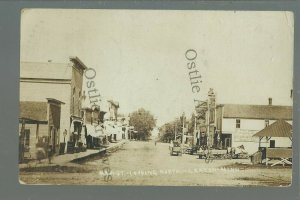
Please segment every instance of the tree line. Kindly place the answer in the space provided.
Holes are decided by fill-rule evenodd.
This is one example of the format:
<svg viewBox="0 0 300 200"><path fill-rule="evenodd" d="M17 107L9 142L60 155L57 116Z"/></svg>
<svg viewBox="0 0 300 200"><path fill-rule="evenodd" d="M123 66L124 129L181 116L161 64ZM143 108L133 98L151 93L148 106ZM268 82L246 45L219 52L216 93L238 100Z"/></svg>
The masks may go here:
<svg viewBox="0 0 300 200"><path fill-rule="evenodd" d="M129 118L130 116L129 125L134 127L134 131L131 136L132 136L132 139L138 140L142 140L144 141L149 139L151 135L151 132L156 125L156 121L154 117L150 112L150 111L144 109L144 108L137 109L139 110L130 113Z"/></svg>
<svg viewBox="0 0 300 200"><path fill-rule="evenodd" d="M167 123L166 123L159 128L159 139L161 142L165 142L169 143L172 139L174 142L175 138L175 132L176 134L176 139L180 142L182 137L181 137L183 130L183 125L184 123L185 131L188 133L194 133L195 127L195 120L198 124L199 120L201 121L202 119L198 117L197 118L193 112L189 119L186 118L184 114L181 116Z"/></svg>

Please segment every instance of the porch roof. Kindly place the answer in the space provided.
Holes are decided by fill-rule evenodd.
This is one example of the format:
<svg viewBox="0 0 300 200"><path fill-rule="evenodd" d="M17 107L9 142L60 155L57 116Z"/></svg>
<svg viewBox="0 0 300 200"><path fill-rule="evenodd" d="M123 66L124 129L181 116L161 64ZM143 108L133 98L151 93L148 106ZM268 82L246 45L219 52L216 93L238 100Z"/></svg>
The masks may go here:
<svg viewBox="0 0 300 200"><path fill-rule="evenodd" d="M274 123L266 127L262 130L253 135L253 136L260 137L292 137L292 125L283 120L279 120Z"/></svg>
<svg viewBox="0 0 300 200"><path fill-rule="evenodd" d="M20 104L20 110L19 119L32 122L46 122L48 121L47 116L47 102L43 102L25 101L21 101Z"/></svg>

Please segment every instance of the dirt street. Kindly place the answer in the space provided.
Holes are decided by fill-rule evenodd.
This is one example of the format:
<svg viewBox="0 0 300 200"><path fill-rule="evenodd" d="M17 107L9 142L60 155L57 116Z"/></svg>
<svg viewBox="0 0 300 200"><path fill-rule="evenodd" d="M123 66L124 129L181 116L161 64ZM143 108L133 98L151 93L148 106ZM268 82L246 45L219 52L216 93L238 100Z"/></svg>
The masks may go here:
<svg viewBox="0 0 300 200"><path fill-rule="evenodd" d="M22 169L20 172L20 180L25 183L30 184L57 184L112 185L161 185L165 186L169 185L176 186L268 186L287 186L291 183L292 169L290 166L286 167L279 166L271 167L250 165L250 161L246 159L240 160L235 159L229 160L215 160L208 164L203 160L194 155L169 156L168 144L159 143L155 146L154 142L142 142L132 141L126 143L122 148L115 152L110 152L104 157L100 157L80 163L70 163L64 166L39 167Z"/></svg>

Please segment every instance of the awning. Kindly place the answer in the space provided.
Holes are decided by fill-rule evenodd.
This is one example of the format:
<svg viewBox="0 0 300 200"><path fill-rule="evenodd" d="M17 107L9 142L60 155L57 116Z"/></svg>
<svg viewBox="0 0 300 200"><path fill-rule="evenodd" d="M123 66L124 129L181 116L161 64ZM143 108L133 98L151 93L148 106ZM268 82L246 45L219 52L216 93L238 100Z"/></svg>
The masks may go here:
<svg viewBox="0 0 300 200"><path fill-rule="evenodd" d="M77 123L81 123L84 122L80 119L72 119L72 123L77 122Z"/></svg>
<svg viewBox="0 0 300 200"><path fill-rule="evenodd" d="M107 135L117 134L116 133L116 128L115 130L114 126L110 125L107 125L105 128Z"/></svg>
<svg viewBox="0 0 300 200"><path fill-rule="evenodd" d="M98 131L96 131L95 126L90 124L86 124L85 126L87 130L87 135L89 135L93 137L100 137L101 135L101 131L96 130Z"/></svg>

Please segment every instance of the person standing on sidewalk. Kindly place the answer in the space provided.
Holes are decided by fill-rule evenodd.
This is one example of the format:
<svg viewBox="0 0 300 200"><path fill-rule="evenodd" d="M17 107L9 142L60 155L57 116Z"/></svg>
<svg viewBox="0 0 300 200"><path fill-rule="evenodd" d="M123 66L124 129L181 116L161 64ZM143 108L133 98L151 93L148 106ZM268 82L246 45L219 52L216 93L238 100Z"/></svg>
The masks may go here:
<svg viewBox="0 0 300 200"><path fill-rule="evenodd" d="M47 150L48 156L48 163L51 164L52 156L52 145L49 145Z"/></svg>

